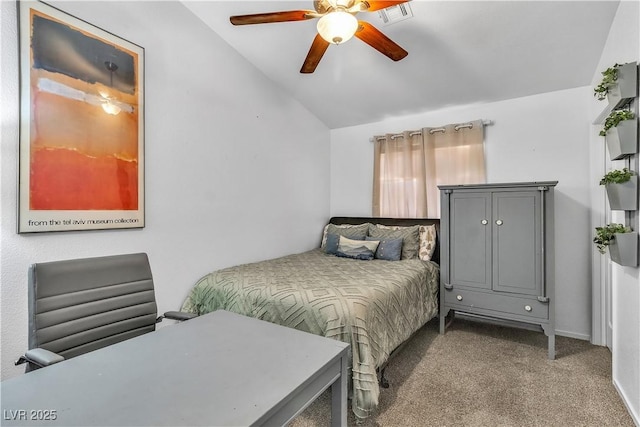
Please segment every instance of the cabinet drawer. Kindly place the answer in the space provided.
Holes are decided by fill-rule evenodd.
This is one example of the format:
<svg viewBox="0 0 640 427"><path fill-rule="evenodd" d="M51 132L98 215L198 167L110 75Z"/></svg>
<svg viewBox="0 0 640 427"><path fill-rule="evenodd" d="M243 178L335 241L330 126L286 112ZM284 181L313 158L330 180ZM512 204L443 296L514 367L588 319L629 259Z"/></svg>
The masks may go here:
<svg viewBox="0 0 640 427"><path fill-rule="evenodd" d="M549 319L549 308L548 304L542 303L537 300L517 297L494 292L480 292L463 289L454 289L450 290L445 290L445 302L446 306L463 311L476 312L476 313L490 315L489 311L494 311L496 317L500 317L503 313L530 318L539 319Z"/></svg>

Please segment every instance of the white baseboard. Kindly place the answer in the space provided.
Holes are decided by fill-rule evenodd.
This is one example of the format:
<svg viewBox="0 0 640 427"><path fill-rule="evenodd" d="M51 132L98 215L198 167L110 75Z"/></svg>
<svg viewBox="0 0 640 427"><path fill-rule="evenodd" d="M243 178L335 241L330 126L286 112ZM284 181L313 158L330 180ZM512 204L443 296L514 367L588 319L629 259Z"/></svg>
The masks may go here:
<svg viewBox="0 0 640 427"><path fill-rule="evenodd" d="M582 340L589 341L591 340L591 336L587 334L582 334L573 332L558 330L556 328L556 335Z"/></svg>
<svg viewBox="0 0 640 427"><path fill-rule="evenodd" d="M630 401L626 395L623 390L618 384L616 380L613 380L614 387L620 396L632 419L637 427L640 427L640 414L634 411L630 404Z"/></svg>

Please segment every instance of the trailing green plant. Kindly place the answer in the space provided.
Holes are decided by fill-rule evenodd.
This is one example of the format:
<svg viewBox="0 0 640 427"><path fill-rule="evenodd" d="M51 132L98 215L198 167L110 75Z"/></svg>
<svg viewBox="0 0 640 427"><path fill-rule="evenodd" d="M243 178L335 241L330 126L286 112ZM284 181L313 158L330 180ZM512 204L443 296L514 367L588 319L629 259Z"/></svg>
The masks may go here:
<svg viewBox="0 0 640 427"><path fill-rule="evenodd" d="M605 100L608 93L610 88L616 84L618 76L618 69L622 65L616 63L611 67L602 72L603 77L601 81L594 89L594 96L599 100Z"/></svg>
<svg viewBox="0 0 640 427"><path fill-rule="evenodd" d="M603 129L599 133L600 136L606 136L607 131L611 128L617 126L621 121L634 119L635 117L634 113L629 110L613 110L605 120Z"/></svg>
<svg viewBox="0 0 640 427"><path fill-rule="evenodd" d="M623 170L613 170L604 175L604 176L600 181L599 185L614 184L621 184L626 182L630 180L633 173L626 168L621 169Z"/></svg>
<svg viewBox="0 0 640 427"><path fill-rule="evenodd" d="M593 240L597 247L600 253L603 254L606 252L606 247L610 245L611 241L615 239L615 233L627 233L632 231L632 229L621 224L611 223L613 224L608 224L603 227L595 227L596 234Z"/></svg>

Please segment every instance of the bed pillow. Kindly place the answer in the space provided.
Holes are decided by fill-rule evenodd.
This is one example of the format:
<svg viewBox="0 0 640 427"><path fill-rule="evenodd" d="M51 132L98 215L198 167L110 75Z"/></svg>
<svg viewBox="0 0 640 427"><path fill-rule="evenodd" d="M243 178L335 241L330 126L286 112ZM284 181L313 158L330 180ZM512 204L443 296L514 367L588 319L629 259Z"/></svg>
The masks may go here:
<svg viewBox="0 0 640 427"><path fill-rule="evenodd" d="M401 255L401 259L418 259L419 241L419 227L418 225L407 227L390 227L371 224L368 235L379 240L401 238L403 241Z"/></svg>
<svg viewBox="0 0 640 427"><path fill-rule="evenodd" d="M353 240L343 236L339 236L338 251L337 249L336 255L338 256L363 260L370 260L374 259L374 255L379 244L379 241L375 240Z"/></svg>
<svg viewBox="0 0 640 427"><path fill-rule="evenodd" d="M337 253L338 249L340 235L336 234L330 233L326 235L326 240L324 248L325 253L334 255Z"/></svg>
<svg viewBox="0 0 640 427"><path fill-rule="evenodd" d="M381 239L374 256L377 259L387 260L390 261L397 261L401 259L401 255L403 239L401 238L395 239ZM377 240L370 236L366 236L366 240Z"/></svg>
<svg viewBox="0 0 640 427"><path fill-rule="evenodd" d="M324 229L323 236L321 244L321 248L325 249L327 235L332 234L341 235L351 239L358 240L364 240L364 239L368 232L370 224L368 223L364 223L356 225L347 224L339 225L331 224L327 224Z"/></svg>
<svg viewBox="0 0 640 427"><path fill-rule="evenodd" d="M437 235L436 229L436 225L419 225L419 259L426 261L430 261L435 251Z"/></svg>

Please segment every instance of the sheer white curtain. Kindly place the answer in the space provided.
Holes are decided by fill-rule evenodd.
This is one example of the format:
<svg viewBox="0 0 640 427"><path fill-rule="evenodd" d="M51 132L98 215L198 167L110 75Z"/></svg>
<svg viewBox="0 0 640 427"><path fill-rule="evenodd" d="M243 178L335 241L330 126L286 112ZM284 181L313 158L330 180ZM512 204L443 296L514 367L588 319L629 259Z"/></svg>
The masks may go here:
<svg viewBox="0 0 640 427"><path fill-rule="evenodd" d="M440 205L438 185L482 183L486 182L482 120L469 123L448 125L437 128L424 128L420 131L406 131L399 134L388 134L374 137L373 216L390 217L419 217L440 218Z"/></svg>

